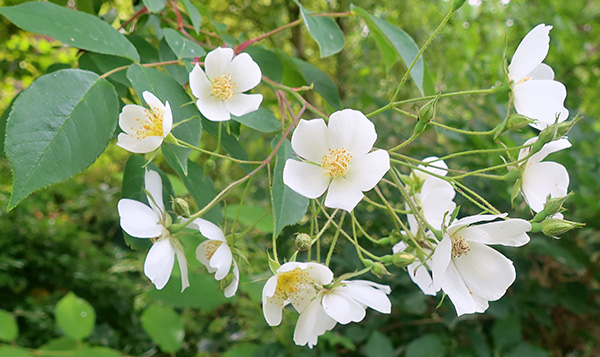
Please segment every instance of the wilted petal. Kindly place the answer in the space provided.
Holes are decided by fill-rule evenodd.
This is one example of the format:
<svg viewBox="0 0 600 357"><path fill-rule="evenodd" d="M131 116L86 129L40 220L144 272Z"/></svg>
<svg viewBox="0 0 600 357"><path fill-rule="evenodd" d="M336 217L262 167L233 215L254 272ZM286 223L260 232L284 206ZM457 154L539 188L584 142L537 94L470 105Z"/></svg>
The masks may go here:
<svg viewBox="0 0 600 357"><path fill-rule="evenodd" d="M322 119L305 120L301 119L298 125L294 131L291 140L292 147L296 154L305 159L321 165L323 156L327 154L329 149L328 144L327 126Z"/></svg>
<svg viewBox="0 0 600 357"><path fill-rule="evenodd" d="M360 304L345 294L339 288L323 295L322 302L323 308L328 315L341 324L347 324L350 322L359 322L366 316L365 308Z"/></svg>
<svg viewBox="0 0 600 357"><path fill-rule="evenodd" d="M149 136L139 139L133 136L123 133L119 133L118 138L117 145L130 152L138 154L142 154L151 152L157 149L161 145L163 141L163 137L159 136Z"/></svg>
<svg viewBox="0 0 600 357"><path fill-rule="evenodd" d="M352 160L348 170L344 177L345 179L349 181L355 186L362 191L369 191L379 182L390 168L390 161L388 152L384 150L377 150L360 157Z"/></svg>
<svg viewBox="0 0 600 357"><path fill-rule="evenodd" d="M181 292L183 292L190 284L189 285L188 272L187 261L183 252L176 248L175 249L175 254L176 254L180 270L182 286Z"/></svg>
<svg viewBox="0 0 600 357"><path fill-rule="evenodd" d="M539 163L528 165L523 173L521 189L526 200L533 211L538 212L542 211L549 194L553 198L563 197L567 195L569 180L569 176L567 170L561 165L555 162L539 162Z"/></svg>
<svg viewBox="0 0 600 357"><path fill-rule="evenodd" d="M483 244L473 242L469 242L471 250L466 254L458 258L454 258L453 262L456 268L470 292L475 295L486 300L491 301L497 300L503 296L510 285L514 282L516 274L515 269L511 261L495 250Z"/></svg>
<svg viewBox="0 0 600 357"><path fill-rule="evenodd" d="M202 98L203 97L198 98L196 104L202 115L206 118L212 121L225 121L231 119L230 112L226 108L224 102L216 96L210 96L206 97Z"/></svg>
<svg viewBox="0 0 600 357"><path fill-rule="evenodd" d="M351 212L362 199L364 196L361 190L351 182L341 177L333 179L329 187L324 204L326 207L342 209Z"/></svg>
<svg viewBox="0 0 600 357"><path fill-rule="evenodd" d="M233 262L233 279L231 283L224 289L224 296L227 298L232 297L236 292L238 288L239 284L239 269L237 264L234 259Z"/></svg>
<svg viewBox="0 0 600 357"><path fill-rule="evenodd" d="M134 237L141 238L153 238L161 236L164 228L160 222L160 218L155 211L148 206L140 202L134 200L123 198L118 203L118 210L120 218L120 224L123 230L128 234Z"/></svg>
<svg viewBox="0 0 600 357"><path fill-rule="evenodd" d="M231 97L224 102L225 108L232 114L236 116L241 116L254 111L258 109L263 99L262 94L246 94L236 93Z"/></svg>
<svg viewBox="0 0 600 357"><path fill-rule="evenodd" d="M283 183L299 194L308 198L316 198L322 195L326 191L330 181L330 179L322 168L316 165L298 161L293 159L288 159L284 167L283 174Z"/></svg>
<svg viewBox="0 0 600 357"><path fill-rule="evenodd" d="M569 114L568 110L564 107L564 103L566 96L566 88L562 83L552 80L530 80L513 87L515 108L518 113L536 120L536 122L530 125L538 130L542 130L555 122L557 115L559 116L558 122L564 121L568 118Z"/></svg>
<svg viewBox="0 0 600 357"><path fill-rule="evenodd" d="M159 291L165 286L169 279L173 268L175 253L170 241L167 239L162 239L153 244L146 258L144 265L144 273L152 282Z"/></svg>
<svg viewBox="0 0 600 357"><path fill-rule="evenodd" d="M205 70L208 77L211 81L229 71L230 66L234 53L233 49L229 48L221 48L219 47L208 53L205 58Z"/></svg>
<svg viewBox="0 0 600 357"><path fill-rule="evenodd" d="M212 84L198 64L195 64L193 69L189 75L189 84L193 95L197 98L204 98L208 97L212 95Z"/></svg>
<svg viewBox="0 0 600 357"><path fill-rule="evenodd" d="M543 61L547 54L549 49L549 33L553 26L547 26L544 24L539 24L528 33L522 40L514 54L510 64L508 67L509 77L511 80L517 82L531 72Z"/></svg>
<svg viewBox="0 0 600 357"><path fill-rule="evenodd" d="M362 112L350 109L345 109L331 114L328 126L330 148L339 149L343 148L352 153L354 157L360 157L367 154L372 148L377 138L377 136L374 125Z"/></svg>
<svg viewBox="0 0 600 357"><path fill-rule="evenodd" d="M145 188L149 195L147 198L151 208L156 212L158 216L162 217L165 211L164 207L162 194L163 190L161 177L157 171L151 170L146 169L145 174Z"/></svg>
<svg viewBox="0 0 600 357"><path fill-rule="evenodd" d="M253 88L260 83L262 75L260 68L256 62L254 62L250 55L246 53L242 53L234 57L229 67L229 72L231 75L237 86L236 92L244 92Z"/></svg>
<svg viewBox="0 0 600 357"><path fill-rule="evenodd" d="M530 239L526 232L531 231L531 225L528 221L521 219L510 219L502 221L488 223L475 226L470 226L461 231L461 236L470 242L476 242L486 244L498 244L517 247L522 246L528 243Z"/></svg>

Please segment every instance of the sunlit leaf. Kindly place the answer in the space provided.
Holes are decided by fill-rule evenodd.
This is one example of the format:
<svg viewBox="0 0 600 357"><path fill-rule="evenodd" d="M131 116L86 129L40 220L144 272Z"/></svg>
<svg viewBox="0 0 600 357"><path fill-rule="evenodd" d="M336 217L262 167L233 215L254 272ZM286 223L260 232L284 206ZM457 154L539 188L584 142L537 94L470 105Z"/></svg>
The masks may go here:
<svg viewBox="0 0 600 357"><path fill-rule="evenodd" d="M16 339L18 335L18 326L14 317L8 312L4 310L0 310L0 341L10 342Z"/></svg>
<svg viewBox="0 0 600 357"><path fill-rule="evenodd" d="M232 119L253 129L263 132L273 132L281 129L282 125L280 121L266 108L261 107L257 110L249 113L239 117L233 116L232 115Z"/></svg>
<svg viewBox="0 0 600 357"><path fill-rule="evenodd" d="M320 57L322 58L330 56L339 52L343 49L345 41L344 35L335 21L331 18L323 16L311 16L313 13L302 6L297 1L302 19L308 31L318 44L320 51Z"/></svg>
<svg viewBox="0 0 600 357"><path fill-rule="evenodd" d="M68 336L77 340L81 340L87 337L91 334L94 327L96 315L92 306L86 301L78 297L74 293L69 293L57 303L55 310L55 317L59 328Z"/></svg>
<svg viewBox="0 0 600 357"><path fill-rule="evenodd" d="M170 28L165 28L163 31L166 41L174 53L179 59L184 58L190 58L201 57L205 55L206 51L198 44L185 37L178 32Z"/></svg>
<svg viewBox="0 0 600 357"><path fill-rule="evenodd" d="M152 305L144 311L141 317L142 328L148 333L153 341L165 352L174 352L178 350L183 346L184 332L183 324L180 316L174 311L171 308L159 305Z"/></svg>

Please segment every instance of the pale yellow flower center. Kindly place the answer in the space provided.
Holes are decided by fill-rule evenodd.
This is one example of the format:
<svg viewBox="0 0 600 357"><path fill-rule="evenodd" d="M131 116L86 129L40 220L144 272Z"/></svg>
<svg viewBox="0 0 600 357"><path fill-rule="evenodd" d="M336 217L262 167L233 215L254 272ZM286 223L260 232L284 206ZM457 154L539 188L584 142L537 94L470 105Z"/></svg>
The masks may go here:
<svg viewBox="0 0 600 357"><path fill-rule="evenodd" d="M136 120L139 124L137 131L133 126L130 130L135 131L135 137L140 140L152 136L163 136L163 111L157 108L151 108L151 110L144 109L144 119L137 118Z"/></svg>
<svg viewBox="0 0 600 357"><path fill-rule="evenodd" d="M467 254L471 249L470 246L464 237L460 236L451 236L452 246L452 257L457 258Z"/></svg>
<svg viewBox="0 0 600 357"><path fill-rule="evenodd" d="M275 294L283 300L287 299L296 292L299 288L304 287L309 284L314 283L314 280L310 278L309 274L304 270L300 268L296 268L288 272L278 273L277 284Z"/></svg>
<svg viewBox="0 0 600 357"><path fill-rule="evenodd" d="M218 240L209 240L204 243L205 245L205 256L206 260L210 260L216 251L220 246L223 242Z"/></svg>
<svg viewBox="0 0 600 357"><path fill-rule="evenodd" d="M339 149L329 149L329 153L323 156L321 166L331 178L335 178L340 177L345 175L349 167L350 163L352 159L352 154L343 148Z"/></svg>
<svg viewBox="0 0 600 357"><path fill-rule="evenodd" d="M229 73L226 73L214 79L212 82L211 94L223 100L227 100L234 94L234 90L237 89L237 85Z"/></svg>

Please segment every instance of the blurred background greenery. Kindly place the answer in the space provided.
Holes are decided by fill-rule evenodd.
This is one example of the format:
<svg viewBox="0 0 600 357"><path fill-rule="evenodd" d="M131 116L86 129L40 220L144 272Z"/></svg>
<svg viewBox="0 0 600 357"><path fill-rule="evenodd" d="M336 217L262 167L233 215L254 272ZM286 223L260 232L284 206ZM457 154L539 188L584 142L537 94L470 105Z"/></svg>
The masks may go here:
<svg viewBox="0 0 600 357"><path fill-rule="evenodd" d="M538 23L552 24L550 52L545 62L553 67L557 79L567 86L566 106L574 116L577 112L585 118L568 134L573 147L551 157L568 168L574 195L567 203L566 219L586 223L585 228L565 234L558 240L532 233L532 242L522 249L499 249L515 262L518 279L501 301L491 303L488 313L457 318L451 303L424 296L401 268L389 268L392 275L381 280L392 287L393 312L389 316L370 311L364 323L338 327L320 338L316 349L294 347L291 337L297 315L287 312L281 327L272 329L264 321L260 307L261 273L268 269L264 254L270 243L269 227L259 227L242 242L253 264L242 263L243 283L236 298L225 300L213 279L199 266L192 267L208 278L195 283L205 297L202 301L173 298L176 287L168 285L166 294L158 295L141 270L146 252L130 250L123 240L116 209L124 167L128 154L112 145L91 168L70 180L32 195L11 212L5 210L11 190L10 168L2 152L0 163L0 308L14 314L20 330L16 344L36 349L63 336L54 321L54 306L69 291L86 300L96 309L96 324L88 343L110 347L129 355L151 355L162 351L142 328L141 315L150 305L171 305L183 320L185 338L177 355L282 356L286 355L449 356L596 356L600 354L600 154L600 100L600 2L592 0L489 0L469 0L435 39L424 57L438 92L487 88L504 80L503 54L509 59L522 37ZM338 86L344 106L368 112L384 104L406 69L398 63L387 74L376 44L359 17L337 19L346 36L346 46L340 54L319 60L317 46L302 26L279 33L260 43L268 48L278 48L308 61L327 73ZM80 53L42 36L26 33L0 17L0 113L8 107L13 97L40 75L58 68L56 63L75 68ZM214 20L226 25L226 32L238 40L252 38L297 19L299 10L291 1L275 0L202 1ZM446 1L392 0L356 0L357 5L407 31L420 46L435 29L451 4ZM462 97L440 101L437 121L469 130L486 130L498 124L506 114L506 94ZM487 141L432 128L405 152L417 158L475 148L488 148L496 145ZM380 134L378 145L386 147L410 136L414 120L391 111L373 118ZM510 186L481 179L466 181L472 189L489 195L494 206L515 216L530 217L525 205L510 206ZM224 187L238 173L221 162L203 166L218 187ZM304 1L303 5L314 12L348 12L350 0ZM449 160L450 168L472 169L502 162L498 155ZM134 12L130 3L119 1L94 1L102 14L112 10L123 22ZM341 247L331 264L340 273L360 266L354 252ZM360 210L371 233L384 237L390 234L388 223L372 211ZM242 133L242 140L256 148L268 146L269 137ZM247 205L264 201L265 189L257 182ZM293 245L293 229L285 229L280 238L283 252ZM520 145L532 132L510 134L507 140ZM411 83L401 94L404 99L420 95ZM477 213L466 203L461 215ZM16 0L0 0L2 6L17 4ZM371 247L384 255L388 248ZM267 97L266 105L275 103Z"/></svg>

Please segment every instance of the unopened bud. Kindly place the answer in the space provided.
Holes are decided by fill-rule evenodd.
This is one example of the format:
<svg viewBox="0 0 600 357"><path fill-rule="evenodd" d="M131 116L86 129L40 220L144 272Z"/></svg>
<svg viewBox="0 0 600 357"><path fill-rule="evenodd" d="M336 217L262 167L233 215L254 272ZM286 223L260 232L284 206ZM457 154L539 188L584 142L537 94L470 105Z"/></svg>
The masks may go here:
<svg viewBox="0 0 600 357"><path fill-rule="evenodd" d="M425 124L429 123L435 116L437 108L437 103L440 98L440 97L439 93L436 97L428 102L422 107L421 108L418 113L418 118L419 122L421 122Z"/></svg>
<svg viewBox="0 0 600 357"><path fill-rule="evenodd" d="M179 216L188 218L190 215L189 205L185 199L181 198L175 198L173 199L172 200L172 205L173 211Z"/></svg>
<svg viewBox="0 0 600 357"><path fill-rule="evenodd" d="M515 131L519 131L524 128L528 126L529 124L534 123L534 120L526 116L518 114L513 114L508 117L508 118L506 126L506 129L515 132Z"/></svg>
<svg viewBox="0 0 600 357"><path fill-rule="evenodd" d="M463 6L466 1L467 0L454 0L452 6L452 11L456 12L457 11Z"/></svg>
<svg viewBox="0 0 600 357"><path fill-rule="evenodd" d="M557 133L558 138L560 138L568 134L568 133L572 128L573 126L579 122L582 118L583 117L577 117L570 121L566 121L558 124Z"/></svg>
<svg viewBox="0 0 600 357"><path fill-rule="evenodd" d="M402 252L397 252L399 253L394 254L392 260L393 264L399 267L405 267L416 260L415 256L411 254Z"/></svg>
<svg viewBox="0 0 600 357"><path fill-rule="evenodd" d="M571 230L575 228L582 228L585 224L558 219L550 218L552 219L547 219L542 222L542 232L546 235L550 237L555 237Z"/></svg>
<svg viewBox="0 0 600 357"><path fill-rule="evenodd" d="M562 137L562 135L559 135L559 127L562 123L555 122L554 124L550 125L542 130L539 135L539 137L534 147L535 148L538 143L542 143L542 146L550 142L558 139ZM563 124L563 130L560 130L564 132L564 128L565 126Z"/></svg>
<svg viewBox="0 0 600 357"><path fill-rule="evenodd" d="M308 250L311 246L312 239L311 238L308 234L304 233L297 233L295 239L295 245L296 249L300 251L304 251Z"/></svg>
<svg viewBox="0 0 600 357"><path fill-rule="evenodd" d="M563 197L553 198L548 198L544 206L543 210L547 216L551 216L557 213L561 212L564 203L572 194L572 193L568 195Z"/></svg>
<svg viewBox="0 0 600 357"><path fill-rule="evenodd" d="M365 265L371 268L371 272L380 278L386 275L390 275L390 274L382 263L378 262L375 262L369 259L365 260Z"/></svg>
<svg viewBox="0 0 600 357"><path fill-rule="evenodd" d="M204 164L203 168L204 172L204 175L206 175L210 172L214 171L215 167L216 169L216 164L214 160L210 159L207 159Z"/></svg>

